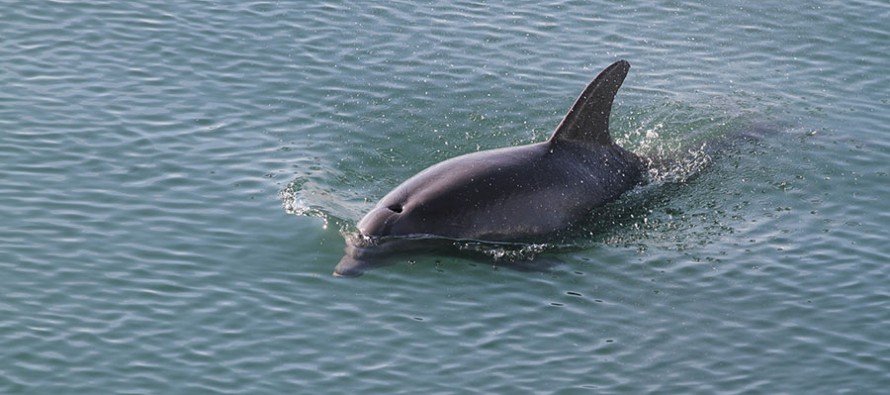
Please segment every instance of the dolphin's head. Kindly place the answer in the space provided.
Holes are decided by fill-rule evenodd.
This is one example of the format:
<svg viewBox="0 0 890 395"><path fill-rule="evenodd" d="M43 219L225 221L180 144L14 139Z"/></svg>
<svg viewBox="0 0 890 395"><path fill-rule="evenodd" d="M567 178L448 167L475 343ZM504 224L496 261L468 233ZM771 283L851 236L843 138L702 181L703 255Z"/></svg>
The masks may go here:
<svg viewBox="0 0 890 395"><path fill-rule="evenodd" d="M408 215L404 211L404 205L397 203L385 204L382 202L361 219L357 226L361 234L368 237L384 237L399 234L399 229L404 222L401 217Z"/></svg>
<svg viewBox="0 0 890 395"><path fill-rule="evenodd" d="M385 197L369 212L358 222L357 227L361 235L370 238L399 238L426 235L449 236L449 229L444 226L449 221L444 221L445 217L452 220L454 216L461 215L456 208L456 199L449 199L450 194L450 185L431 185L427 182L417 185L410 185L411 179Z"/></svg>
<svg viewBox="0 0 890 395"><path fill-rule="evenodd" d="M391 264L393 252L398 252L398 247L403 243L397 237L407 235L404 225L410 222L405 211L403 204L395 202L391 197L386 197L380 203L361 219L357 225L358 233L346 236L346 242L345 255L336 266L333 274L338 277L356 277L371 269Z"/></svg>

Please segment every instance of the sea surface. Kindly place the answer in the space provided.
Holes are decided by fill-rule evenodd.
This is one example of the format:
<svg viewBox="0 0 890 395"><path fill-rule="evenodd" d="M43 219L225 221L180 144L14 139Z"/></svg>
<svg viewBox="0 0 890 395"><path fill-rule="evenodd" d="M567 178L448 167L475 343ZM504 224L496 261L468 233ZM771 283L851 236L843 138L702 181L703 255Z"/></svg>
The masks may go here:
<svg viewBox="0 0 890 395"><path fill-rule="evenodd" d="M0 394L880 394L890 389L890 5L887 1L356 2L352 1L3 1L0 17ZM620 58L633 64L612 112L612 137L640 155L675 158L649 184L631 191L568 246L543 246L539 252L558 264L516 271L496 260L421 253L351 280L330 276L357 221L384 194L424 167L461 154L546 140L581 90L601 69Z"/></svg>

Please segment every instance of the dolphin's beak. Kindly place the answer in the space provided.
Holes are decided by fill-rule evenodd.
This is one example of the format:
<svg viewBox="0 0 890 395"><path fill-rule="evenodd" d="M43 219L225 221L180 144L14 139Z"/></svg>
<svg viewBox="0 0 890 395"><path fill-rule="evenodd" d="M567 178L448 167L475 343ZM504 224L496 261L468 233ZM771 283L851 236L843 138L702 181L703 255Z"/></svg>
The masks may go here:
<svg viewBox="0 0 890 395"><path fill-rule="evenodd" d="M349 255L345 255L339 262L334 269L333 276L349 278L361 276L366 270L375 266L374 264L356 259Z"/></svg>
<svg viewBox="0 0 890 395"><path fill-rule="evenodd" d="M369 237L361 235L353 235L346 238L346 245L344 249L345 254L336 266L334 270L333 275L337 277L356 277L361 275L366 271L377 268L390 265L396 263L393 258L405 252L404 248L406 243L410 246L416 243L414 240L389 240L383 241L377 240L373 240Z"/></svg>

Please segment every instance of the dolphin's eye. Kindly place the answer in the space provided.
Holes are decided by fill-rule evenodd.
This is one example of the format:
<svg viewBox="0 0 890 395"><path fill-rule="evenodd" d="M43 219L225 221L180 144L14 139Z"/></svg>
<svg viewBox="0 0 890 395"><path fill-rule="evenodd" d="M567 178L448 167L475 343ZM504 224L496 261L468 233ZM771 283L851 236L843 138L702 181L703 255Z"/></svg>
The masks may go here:
<svg viewBox="0 0 890 395"><path fill-rule="evenodd" d="M396 213L401 213L403 210L403 208L401 204L395 203L397 204L394 204L387 206L387 209Z"/></svg>

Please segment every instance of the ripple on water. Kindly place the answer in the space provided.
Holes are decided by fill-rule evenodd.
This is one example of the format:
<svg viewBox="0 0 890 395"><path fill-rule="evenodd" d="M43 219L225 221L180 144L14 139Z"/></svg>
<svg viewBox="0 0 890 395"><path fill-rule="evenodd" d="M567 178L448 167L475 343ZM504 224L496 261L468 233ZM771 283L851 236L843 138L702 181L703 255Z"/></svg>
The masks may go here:
<svg viewBox="0 0 890 395"><path fill-rule="evenodd" d="M708 393L876 393L888 387L886 248L887 142L886 7L874 1L806 5L766 2L730 6L599 4L469 5L156 2L26 2L4 9L0 106L0 286L0 393L276 393L300 391L331 393L503 392ZM675 160L695 151L709 154L654 175L655 183L628 196L568 248L555 251L562 263L548 270L518 271L474 260L428 255L370 273L357 281L339 281L328 274L342 253L341 226L350 227L383 193L423 168L461 153L544 140L584 84L604 65L623 56L635 65L611 118L617 139L641 153ZM721 157L699 148L721 137L751 130L776 129L778 133L732 147ZM291 198L289 207L337 223L284 215L280 202Z"/></svg>

